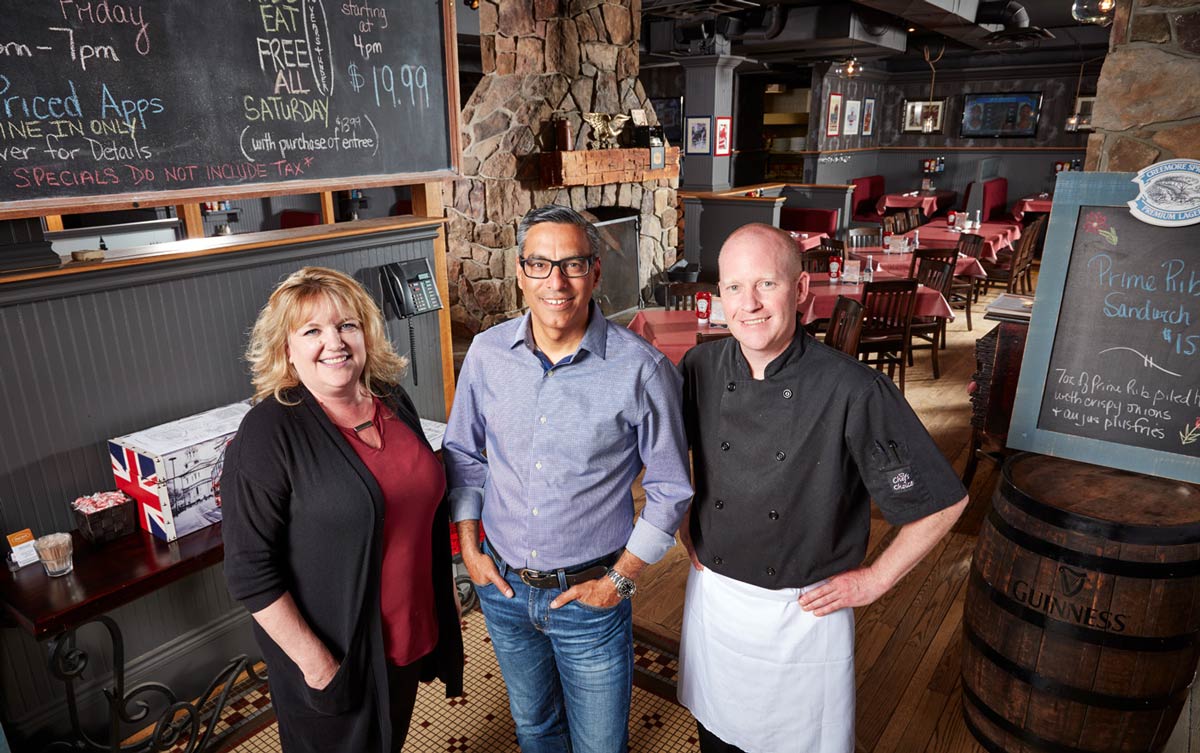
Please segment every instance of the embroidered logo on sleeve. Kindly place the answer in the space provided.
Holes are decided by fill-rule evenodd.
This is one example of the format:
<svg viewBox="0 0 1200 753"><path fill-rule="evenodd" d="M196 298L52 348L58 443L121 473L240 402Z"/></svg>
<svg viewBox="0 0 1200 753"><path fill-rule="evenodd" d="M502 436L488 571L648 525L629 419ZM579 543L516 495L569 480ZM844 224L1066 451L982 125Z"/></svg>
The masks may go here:
<svg viewBox="0 0 1200 753"><path fill-rule="evenodd" d="M898 492L906 491L914 486L914 482L907 471L902 471L891 477L891 483L893 491Z"/></svg>

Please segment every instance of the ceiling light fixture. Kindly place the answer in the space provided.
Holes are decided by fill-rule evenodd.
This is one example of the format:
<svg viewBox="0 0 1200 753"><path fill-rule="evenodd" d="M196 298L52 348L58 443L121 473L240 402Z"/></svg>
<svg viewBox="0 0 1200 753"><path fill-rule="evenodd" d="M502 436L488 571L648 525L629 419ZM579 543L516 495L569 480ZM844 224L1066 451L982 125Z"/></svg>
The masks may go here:
<svg viewBox="0 0 1200 753"><path fill-rule="evenodd" d="M863 66L854 55L839 63L835 69L835 73L839 76L847 78L854 78L858 76L862 73Z"/></svg>
<svg viewBox="0 0 1200 753"><path fill-rule="evenodd" d="M1074 0L1071 10L1072 15L1078 22L1104 26L1112 24L1116 0Z"/></svg>

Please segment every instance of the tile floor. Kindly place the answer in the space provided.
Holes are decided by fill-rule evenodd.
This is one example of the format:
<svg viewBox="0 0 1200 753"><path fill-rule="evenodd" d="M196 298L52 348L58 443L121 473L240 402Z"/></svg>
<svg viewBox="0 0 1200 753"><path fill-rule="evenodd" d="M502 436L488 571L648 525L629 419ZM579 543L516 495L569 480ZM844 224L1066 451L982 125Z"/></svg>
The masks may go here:
<svg viewBox="0 0 1200 753"><path fill-rule="evenodd" d="M481 616L476 611L463 620L466 658L465 697L446 700L440 685L421 686L405 753L517 753L518 749L503 682ZM689 712L672 701L635 686L633 695L630 724L630 753L694 753L698 751L694 722ZM650 676L660 688L674 682L677 666L674 657L638 643L635 658L636 673ZM273 723L233 749L233 753L275 753L280 750L276 727Z"/></svg>

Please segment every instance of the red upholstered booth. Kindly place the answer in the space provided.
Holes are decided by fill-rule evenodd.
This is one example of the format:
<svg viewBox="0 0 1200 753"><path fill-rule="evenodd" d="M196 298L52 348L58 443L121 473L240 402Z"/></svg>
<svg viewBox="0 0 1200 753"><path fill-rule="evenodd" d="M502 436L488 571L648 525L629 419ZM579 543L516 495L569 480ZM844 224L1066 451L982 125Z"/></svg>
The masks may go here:
<svg viewBox="0 0 1200 753"><path fill-rule="evenodd" d="M298 210L284 210L280 212L280 228L285 229L297 227L310 226L321 224L321 213Z"/></svg>
<svg viewBox="0 0 1200 753"><path fill-rule="evenodd" d="M882 222L882 216L878 212L876 206L879 200L885 194L885 180L883 175L872 175L853 179L854 190L852 194L852 220L863 222Z"/></svg>
<svg viewBox="0 0 1200 753"><path fill-rule="evenodd" d="M983 182L982 207L981 217L983 221L1000 221L1005 219L1007 204L1007 192L1008 184L1006 178L1000 177Z"/></svg>
<svg viewBox="0 0 1200 753"><path fill-rule="evenodd" d="M834 209L808 208L793 208L783 207L780 214L780 227L784 230L812 233L825 233L831 237L836 236L838 227L838 210Z"/></svg>

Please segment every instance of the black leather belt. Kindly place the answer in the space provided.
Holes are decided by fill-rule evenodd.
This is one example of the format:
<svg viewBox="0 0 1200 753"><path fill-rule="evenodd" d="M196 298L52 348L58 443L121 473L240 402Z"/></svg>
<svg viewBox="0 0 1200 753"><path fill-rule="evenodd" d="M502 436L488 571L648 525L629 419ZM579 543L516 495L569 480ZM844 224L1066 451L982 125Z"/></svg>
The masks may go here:
<svg viewBox="0 0 1200 753"><path fill-rule="evenodd" d="M614 552L602 558L571 568L565 568L549 571L543 571L527 568L509 568L489 545L488 552L503 575L506 568L514 571L527 586L541 589L561 587L560 574L564 578L568 588L590 580L594 580L604 576L618 560L622 550Z"/></svg>

